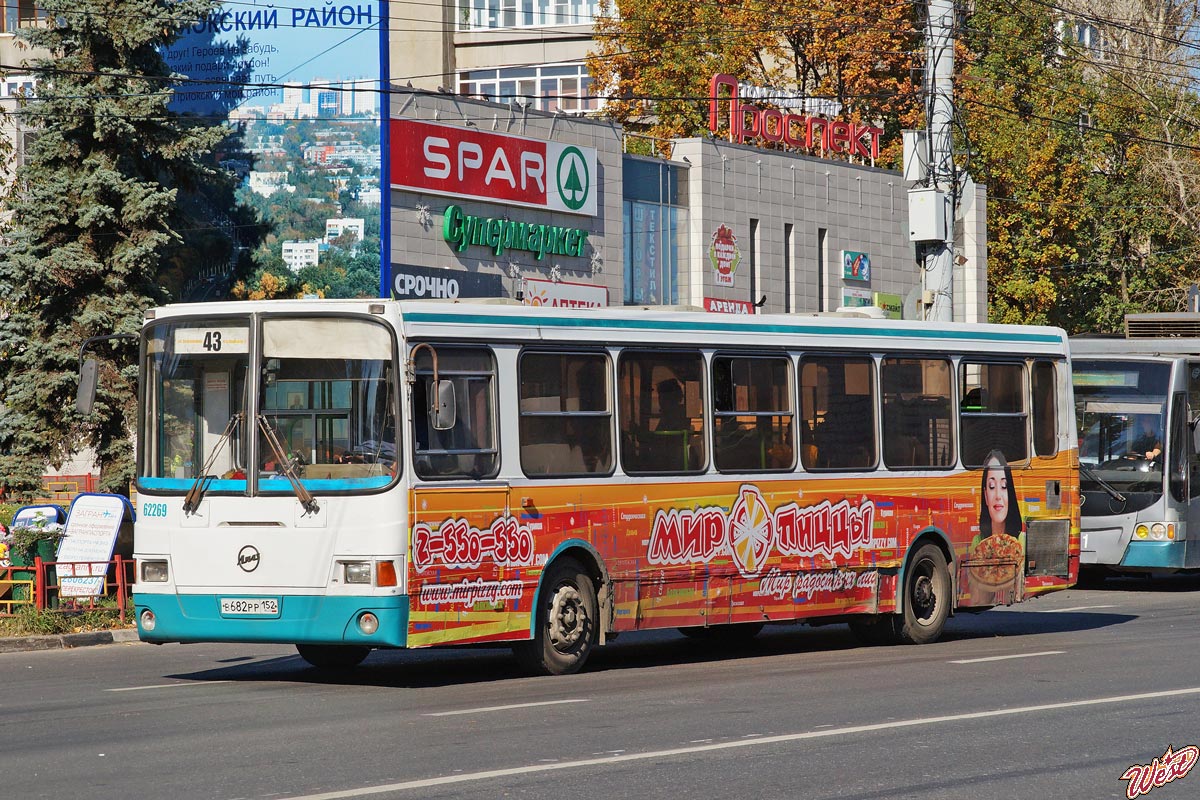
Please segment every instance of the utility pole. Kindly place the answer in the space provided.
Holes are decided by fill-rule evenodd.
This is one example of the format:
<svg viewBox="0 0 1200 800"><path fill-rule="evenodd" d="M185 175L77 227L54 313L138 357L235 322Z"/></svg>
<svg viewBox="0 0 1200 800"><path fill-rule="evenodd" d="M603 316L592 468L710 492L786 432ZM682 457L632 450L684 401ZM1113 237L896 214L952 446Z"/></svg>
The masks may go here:
<svg viewBox="0 0 1200 800"><path fill-rule="evenodd" d="M927 138L929 150L928 171L931 187L944 194L944 232L941 241L930 241L925 244L924 260L925 290L932 298L932 305L926 309L926 319L933 321L953 321L953 254L956 196L955 173L953 160L952 131L954 108L952 93L956 18L954 0L928 0L926 85L927 95Z"/></svg>

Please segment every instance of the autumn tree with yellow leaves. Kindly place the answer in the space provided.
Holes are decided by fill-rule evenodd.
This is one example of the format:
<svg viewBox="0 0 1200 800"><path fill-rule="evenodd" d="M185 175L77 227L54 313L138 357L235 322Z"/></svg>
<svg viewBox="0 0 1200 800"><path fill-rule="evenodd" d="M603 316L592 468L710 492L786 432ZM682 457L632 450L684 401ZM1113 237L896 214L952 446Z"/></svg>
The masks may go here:
<svg viewBox="0 0 1200 800"><path fill-rule="evenodd" d="M733 3L714 0L621 0L619 13L611 0L602 0L594 31L595 47L587 63L597 92L606 96L606 115L658 139L698 136L708 129L709 81L714 73L730 73L746 83L836 101L841 107L840 118L884 127L884 162L899 165L900 129L916 127L922 118L919 95L920 74L914 73L922 58L913 58L921 46L913 4L886 0L869 0L854 7L836 7L810 0L742 0Z"/></svg>

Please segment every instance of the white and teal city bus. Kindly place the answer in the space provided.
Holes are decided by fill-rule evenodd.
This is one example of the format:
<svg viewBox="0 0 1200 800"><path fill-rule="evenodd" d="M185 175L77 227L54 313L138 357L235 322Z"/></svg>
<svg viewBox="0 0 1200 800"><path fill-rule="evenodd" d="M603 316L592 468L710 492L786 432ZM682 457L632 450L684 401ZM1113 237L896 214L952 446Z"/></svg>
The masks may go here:
<svg viewBox="0 0 1200 800"><path fill-rule="evenodd" d="M1074 337L1071 342L1073 380L1079 438L1081 498L1081 566L1091 578L1108 574L1171 572L1200 568L1200 461L1197 444L1197 417L1200 413L1200 313L1128 315L1125 337Z"/></svg>
<svg viewBox="0 0 1200 800"><path fill-rule="evenodd" d="M350 667L375 649L480 644L511 646L533 672L564 673L580 669L592 648L625 631L676 627L693 636L752 636L766 623L844 620L868 642L935 641L951 613L1012 603L1072 585L1078 570L1078 464L1066 334L1056 328L922 323L838 315L723 315L683 309L557 309L507 303L361 300L291 300L174 305L148 311L141 335L134 596L139 634L147 642L288 642L317 667Z"/></svg>

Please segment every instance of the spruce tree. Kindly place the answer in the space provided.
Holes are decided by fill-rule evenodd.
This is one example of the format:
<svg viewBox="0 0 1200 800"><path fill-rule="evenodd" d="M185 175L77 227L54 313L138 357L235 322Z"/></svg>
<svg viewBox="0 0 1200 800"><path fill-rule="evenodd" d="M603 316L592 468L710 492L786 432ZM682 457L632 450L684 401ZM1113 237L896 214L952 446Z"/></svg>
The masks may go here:
<svg viewBox="0 0 1200 800"><path fill-rule="evenodd" d="M53 54L30 65L38 80L35 96L20 113L35 135L6 200L9 213L0 260L0 292L7 315L0 324L0 482L17 498L37 492L46 466L61 464L72 452L94 448L104 490L125 491L131 478L136 392L136 344L122 340L100 346L100 388L93 414L83 418L73 409L80 347L89 336L138 332L146 309L169 300L192 236L199 230L211 245L213 222L194 218L197 213L235 216L236 208L215 209L197 196L233 198L230 178L205 159L229 133L227 128L168 112L172 86L161 49L220 5L214 0L38 0L46 16L44 26L22 31L29 44Z"/></svg>

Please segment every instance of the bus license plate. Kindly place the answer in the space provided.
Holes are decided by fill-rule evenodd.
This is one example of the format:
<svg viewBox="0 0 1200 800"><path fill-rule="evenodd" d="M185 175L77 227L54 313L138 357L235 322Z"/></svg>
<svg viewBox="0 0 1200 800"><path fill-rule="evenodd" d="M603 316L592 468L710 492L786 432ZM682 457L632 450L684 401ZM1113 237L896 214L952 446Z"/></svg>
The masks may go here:
<svg viewBox="0 0 1200 800"><path fill-rule="evenodd" d="M220 598L220 611L223 616L279 616L279 601L275 598Z"/></svg>

